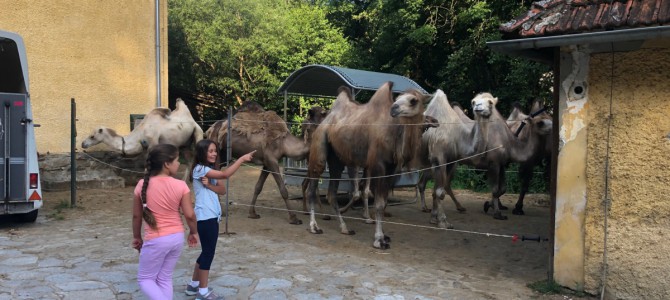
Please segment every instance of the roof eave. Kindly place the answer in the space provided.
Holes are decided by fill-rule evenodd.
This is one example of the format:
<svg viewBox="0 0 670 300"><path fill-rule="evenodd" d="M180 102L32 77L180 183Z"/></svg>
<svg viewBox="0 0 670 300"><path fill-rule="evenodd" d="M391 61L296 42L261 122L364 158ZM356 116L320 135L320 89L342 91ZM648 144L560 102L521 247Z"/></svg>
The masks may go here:
<svg viewBox="0 0 670 300"><path fill-rule="evenodd" d="M547 48L551 48L572 45L601 44L650 40L660 38L666 38L670 37L670 26L660 26L606 31L543 37L496 41L487 42L487 46L497 52L515 56L519 56L547 63L553 61L550 51L546 51Z"/></svg>

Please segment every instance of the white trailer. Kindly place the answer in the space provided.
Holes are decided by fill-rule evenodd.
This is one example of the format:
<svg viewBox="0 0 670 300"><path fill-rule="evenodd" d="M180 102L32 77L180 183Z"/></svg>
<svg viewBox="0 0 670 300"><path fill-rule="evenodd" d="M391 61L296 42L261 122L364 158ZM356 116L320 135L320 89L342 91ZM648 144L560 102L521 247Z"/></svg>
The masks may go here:
<svg viewBox="0 0 670 300"><path fill-rule="evenodd" d="M30 99L28 73L25 45L22 38L17 34L0 30L0 65L2 69L0 73L0 107L2 107L0 114L0 196L2 196L0 211L0 215L12 214L17 216L20 221L33 222L37 219L38 210L43 204L37 153L35 141L33 118Z"/></svg>

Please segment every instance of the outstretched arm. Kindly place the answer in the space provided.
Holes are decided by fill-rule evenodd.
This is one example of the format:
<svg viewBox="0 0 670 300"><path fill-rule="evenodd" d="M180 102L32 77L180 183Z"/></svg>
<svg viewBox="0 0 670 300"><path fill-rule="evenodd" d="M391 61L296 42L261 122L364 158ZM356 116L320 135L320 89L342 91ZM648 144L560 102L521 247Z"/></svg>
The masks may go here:
<svg viewBox="0 0 670 300"><path fill-rule="evenodd" d="M255 150L242 156L231 165L223 171L213 170L208 171L206 175L207 178L218 179L225 179L230 177L238 170L242 163L248 162L253 159L253 154L257 151ZM225 194L225 189L224 192Z"/></svg>

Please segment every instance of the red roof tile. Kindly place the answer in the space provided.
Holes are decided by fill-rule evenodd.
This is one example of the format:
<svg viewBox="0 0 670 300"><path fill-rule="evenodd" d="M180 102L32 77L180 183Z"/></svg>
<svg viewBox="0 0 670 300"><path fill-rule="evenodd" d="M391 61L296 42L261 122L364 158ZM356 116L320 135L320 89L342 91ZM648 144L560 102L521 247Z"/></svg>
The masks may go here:
<svg viewBox="0 0 670 300"><path fill-rule="evenodd" d="M621 29L665 25L670 25L670 0L545 0L534 2L528 12L500 26L500 31L508 38L536 37Z"/></svg>

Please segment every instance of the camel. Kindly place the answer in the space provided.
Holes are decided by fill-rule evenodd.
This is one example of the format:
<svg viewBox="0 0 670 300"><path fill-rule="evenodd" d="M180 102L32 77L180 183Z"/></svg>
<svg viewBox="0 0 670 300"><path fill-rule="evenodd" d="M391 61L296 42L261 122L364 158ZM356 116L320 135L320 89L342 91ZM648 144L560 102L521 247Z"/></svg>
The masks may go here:
<svg viewBox="0 0 670 300"><path fill-rule="evenodd" d="M493 218L506 221L507 217L501 214L499 197L506 192L505 169L509 163L515 162L522 163L530 161L539 149L545 147L540 141L539 135L546 135L551 132L552 121L541 118L532 118L528 124L529 134L521 138L517 138L495 107L498 100L489 93L480 93L474 97L471 102L473 111L475 115L475 138L482 139L475 145L475 153L484 153L469 159L469 163L478 168L487 169L487 179L492 192L492 201L484 203L484 211L488 212L489 207L493 207Z"/></svg>
<svg viewBox="0 0 670 300"><path fill-rule="evenodd" d="M519 197L512 212L514 215L524 215L523 206L523 202L525 195L528 191L529 185L532 179L535 166L540 165L551 155L552 137L551 127L549 133L545 135L536 135L540 140L540 144L545 146L536 148L537 150L529 160L519 165L519 172L520 188ZM513 105L514 108L507 120L507 124L510 128L512 132L517 133L523 122L530 117L522 112L519 103ZM551 121L551 115L543 111L539 113L542 109L539 101L534 101L530 111L532 114L539 114L534 117L544 119ZM524 126L519 133L519 138L530 138L530 131L528 127Z"/></svg>
<svg viewBox="0 0 670 300"><path fill-rule="evenodd" d="M356 166L366 168L371 178L371 187L374 193L376 213L376 226L373 247L387 250L390 246L390 238L384 235L382 228L383 212L389 192L394 182L396 172L400 170L414 158L420 142L423 128L424 118L424 101L429 99L416 90L408 91L398 96L394 102L392 91L392 82L387 82L380 87L367 104L358 104L353 101L353 96L347 87L340 87L331 111L314 133L310 147L308 170L310 181L308 193L310 214L310 232L317 234L323 233L316 222L314 207L316 199L319 178L328 164L331 178L339 179L345 166ZM350 235L356 233L348 229L341 215L335 195L339 181L330 180L328 191L328 199L336 214L340 223L340 233Z"/></svg>
<svg viewBox="0 0 670 300"><path fill-rule="evenodd" d="M458 107L452 107L443 91L438 89L426 109L425 114L434 117L442 126L428 129L422 137L420 160L423 167L432 166L433 173L424 172L417 186L421 199L422 211L427 212L428 210L425 204L425 186L428 179L432 176L435 180L433 192L433 207L430 222L441 228L454 228L446 219L441 201L447 193L451 198L459 212L467 211L457 200L451 188L451 181L456 169L455 161L475 154L475 148L478 141L475 136L474 121L469 119Z"/></svg>
<svg viewBox="0 0 670 300"><path fill-rule="evenodd" d="M100 143L104 143L115 150L121 152L123 156L130 157L139 155L156 145L162 143L172 144L180 148L181 152L190 164L192 156L190 147L203 138L203 131L193 118L188 108L185 104L182 99L178 98L176 102L176 108L172 111L168 108L155 108L146 114L138 126L134 128L132 132L126 136L122 136L118 134L112 128L100 127L96 128L82 143L82 148L86 149ZM188 178L188 172L186 172L184 178Z"/></svg>
<svg viewBox="0 0 670 300"><path fill-rule="evenodd" d="M284 157L299 160L306 159L309 147L304 140L290 134L289 130L284 120L273 111L267 111L253 101L246 101L233 117L233 125L231 135L232 156L237 157L256 150L252 163L263 166L263 170L260 175L254 191L248 217L254 219L260 218L255 209L255 204L268 175L272 175L279 189L288 210L290 224L298 225L302 223L291 209L288 202L288 192L280 173L279 161ZM206 133L206 137L220 145L221 152L225 153L228 125L228 121L217 121Z"/></svg>

